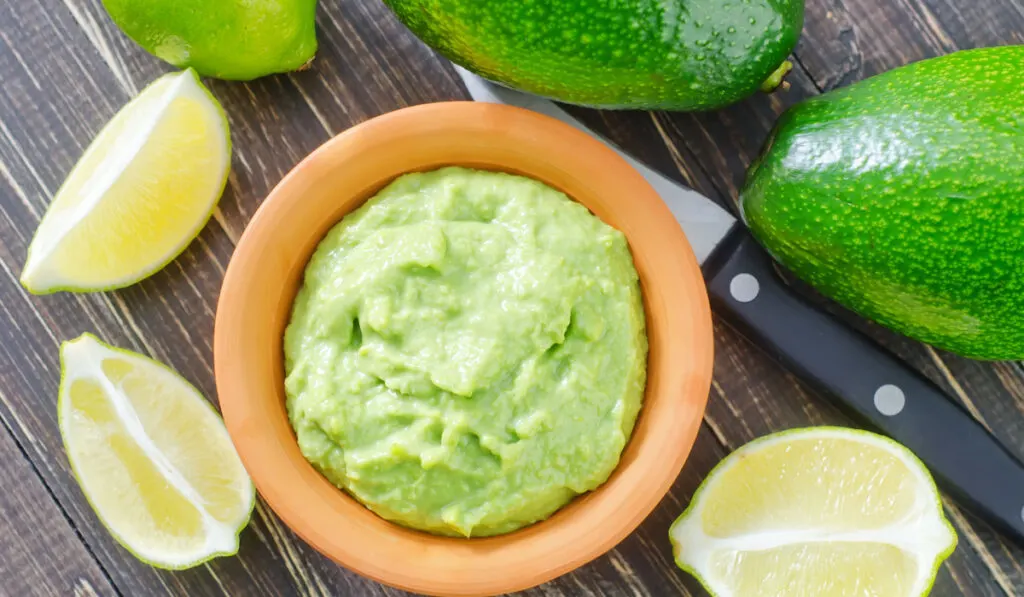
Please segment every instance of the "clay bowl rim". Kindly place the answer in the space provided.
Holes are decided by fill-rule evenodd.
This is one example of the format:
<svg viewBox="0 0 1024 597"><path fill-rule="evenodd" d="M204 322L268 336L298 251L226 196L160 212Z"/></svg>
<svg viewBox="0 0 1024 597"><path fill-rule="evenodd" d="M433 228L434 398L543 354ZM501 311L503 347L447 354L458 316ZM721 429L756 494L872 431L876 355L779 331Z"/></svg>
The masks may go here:
<svg viewBox="0 0 1024 597"><path fill-rule="evenodd" d="M220 404L229 433L260 494L279 517L306 542L341 565L377 581L406 590L435 595L477 596L522 590L556 578L602 555L631 533L667 493L693 447L707 400L712 374L713 339L708 299L699 266L680 227L654 190L623 158L594 138L554 119L518 108L469 102L445 102L402 109L371 119L331 139L298 164L266 198L239 241L227 271L218 304L214 340L215 372ZM447 165L461 165L527 175L560 189L627 235L641 279L650 345L646 399L632 437L615 472L603 486L576 499L548 519L504 536L470 539L439 537L385 522L328 482L301 456L285 412L281 338L306 261L327 230L395 177L410 171L430 170Z"/></svg>

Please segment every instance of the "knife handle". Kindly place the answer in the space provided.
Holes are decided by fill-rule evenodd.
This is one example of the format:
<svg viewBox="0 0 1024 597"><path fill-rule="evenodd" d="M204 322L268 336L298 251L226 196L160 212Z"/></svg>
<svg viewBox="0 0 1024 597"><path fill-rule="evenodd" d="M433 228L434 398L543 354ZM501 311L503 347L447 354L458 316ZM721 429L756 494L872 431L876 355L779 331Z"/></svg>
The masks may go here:
<svg viewBox="0 0 1024 597"><path fill-rule="evenodd" d="M738 227L705 268L710 296L718 314L783 365L863 421L908 447L927 465L945 491L969 505L1003 531L1024 545L1024 467L994 436L934 384L872 340L807 303L777 277L771 259L746 230Z"/></svg>

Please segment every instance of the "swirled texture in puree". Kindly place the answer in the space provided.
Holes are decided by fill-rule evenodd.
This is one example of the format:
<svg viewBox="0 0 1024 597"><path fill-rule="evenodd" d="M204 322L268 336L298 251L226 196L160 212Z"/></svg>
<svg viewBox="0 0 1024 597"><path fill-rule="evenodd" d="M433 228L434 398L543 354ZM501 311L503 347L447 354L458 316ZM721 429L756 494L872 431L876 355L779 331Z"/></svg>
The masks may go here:
<svg viewBox="0 0 1024 597"><path fill-rule="evenodd" d="M576 495L601 485L614 469L635 422L645 385L647 345L638 278L625 237L555 189L525 177L458 168L401 177L331 230L311 257L285 338L287 408L303 455L328 478L384 518L411 527L444 535L483 536L504 533L546 518Z"/></svg>

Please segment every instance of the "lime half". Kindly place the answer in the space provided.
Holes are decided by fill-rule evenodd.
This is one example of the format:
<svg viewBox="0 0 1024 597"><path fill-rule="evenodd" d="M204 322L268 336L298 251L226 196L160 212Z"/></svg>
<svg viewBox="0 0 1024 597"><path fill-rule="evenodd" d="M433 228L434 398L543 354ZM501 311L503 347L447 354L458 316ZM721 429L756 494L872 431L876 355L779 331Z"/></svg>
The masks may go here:
<svg viewBox="0 0 1024 597"><path fill-rule="evenodd" d="M227 119L217 100L206 90L192 70L169 74L155 81L115 116L88 148L48 208L31 243L20 282L32 293L47 293L60 290L95 291L127 286L153 274L177 256L202 229L221 195L227 179L231 151Z"/></svg>
<svg viewBox="0 0 1024 597"><path fill-rule="evenodd" d="M753 441L724 459L702 484L688 509L676 521L669 532L678 565L698 578L716 597L750 597L768 595L775 597L856 597L874 595L915 597L928 594L940 564L953 552L958 538L943 513L937 488L923 464L908 449L882 436L850 429L822 427L782 432Z"/></svg>
<svg viewBox="0 0 1024 597"><path fill-rule="evenodd" d="M62 376L57 412L60 429L72 468L89 503L112 535L138 558L154 566L175 569L191 567L219 555L237 553L239 532L248 523L255 499L254 488L216 411L190 384L168 368L144 356L107 346L89 334L61 346Z"/></svg>
<svg viewBox="0 0 1024 597"><path fill-rule="evenodd" d="M116 24L130 37L155 56L180 68L191 67L204 76L240 80L248 80L274 73L281 73L300 69L312 61L318 46L315 27L317 0L103 0L103 4Z"/></svg>

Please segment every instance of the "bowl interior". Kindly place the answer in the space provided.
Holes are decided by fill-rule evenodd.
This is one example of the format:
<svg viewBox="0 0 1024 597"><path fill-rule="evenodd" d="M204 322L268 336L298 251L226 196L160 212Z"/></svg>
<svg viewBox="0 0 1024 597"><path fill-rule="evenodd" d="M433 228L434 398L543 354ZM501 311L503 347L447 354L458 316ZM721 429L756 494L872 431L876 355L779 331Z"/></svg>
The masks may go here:
<svg viewBox="0 0 1024 597"><path fill-rule="evenodd" d="M700 270L682 231L656 193L635 170L599 141L555 120L517 108L476 103L454 102L409 108L368 121L331 140L296 167L267 198L242 237L227 272L218 307L215 338L216 377L220 403L229 432L260 493L279 516L307 542L342 565L383 583L422 593L452 595L485 595L522 589L550 580L604 553L631 532L648 515L673 482L693 445L707 398L713 358L710 311ZM285 412L282 337L306 263L320 240L333 225L400 174L456 165L523 174L558 188L627 236L641 281L650 347L645 401L631 439L613 476L599 489L576 499L549 519L508 535L483 539L445 538L407 529L381 519L323 478L301 455Z"/></svg>

